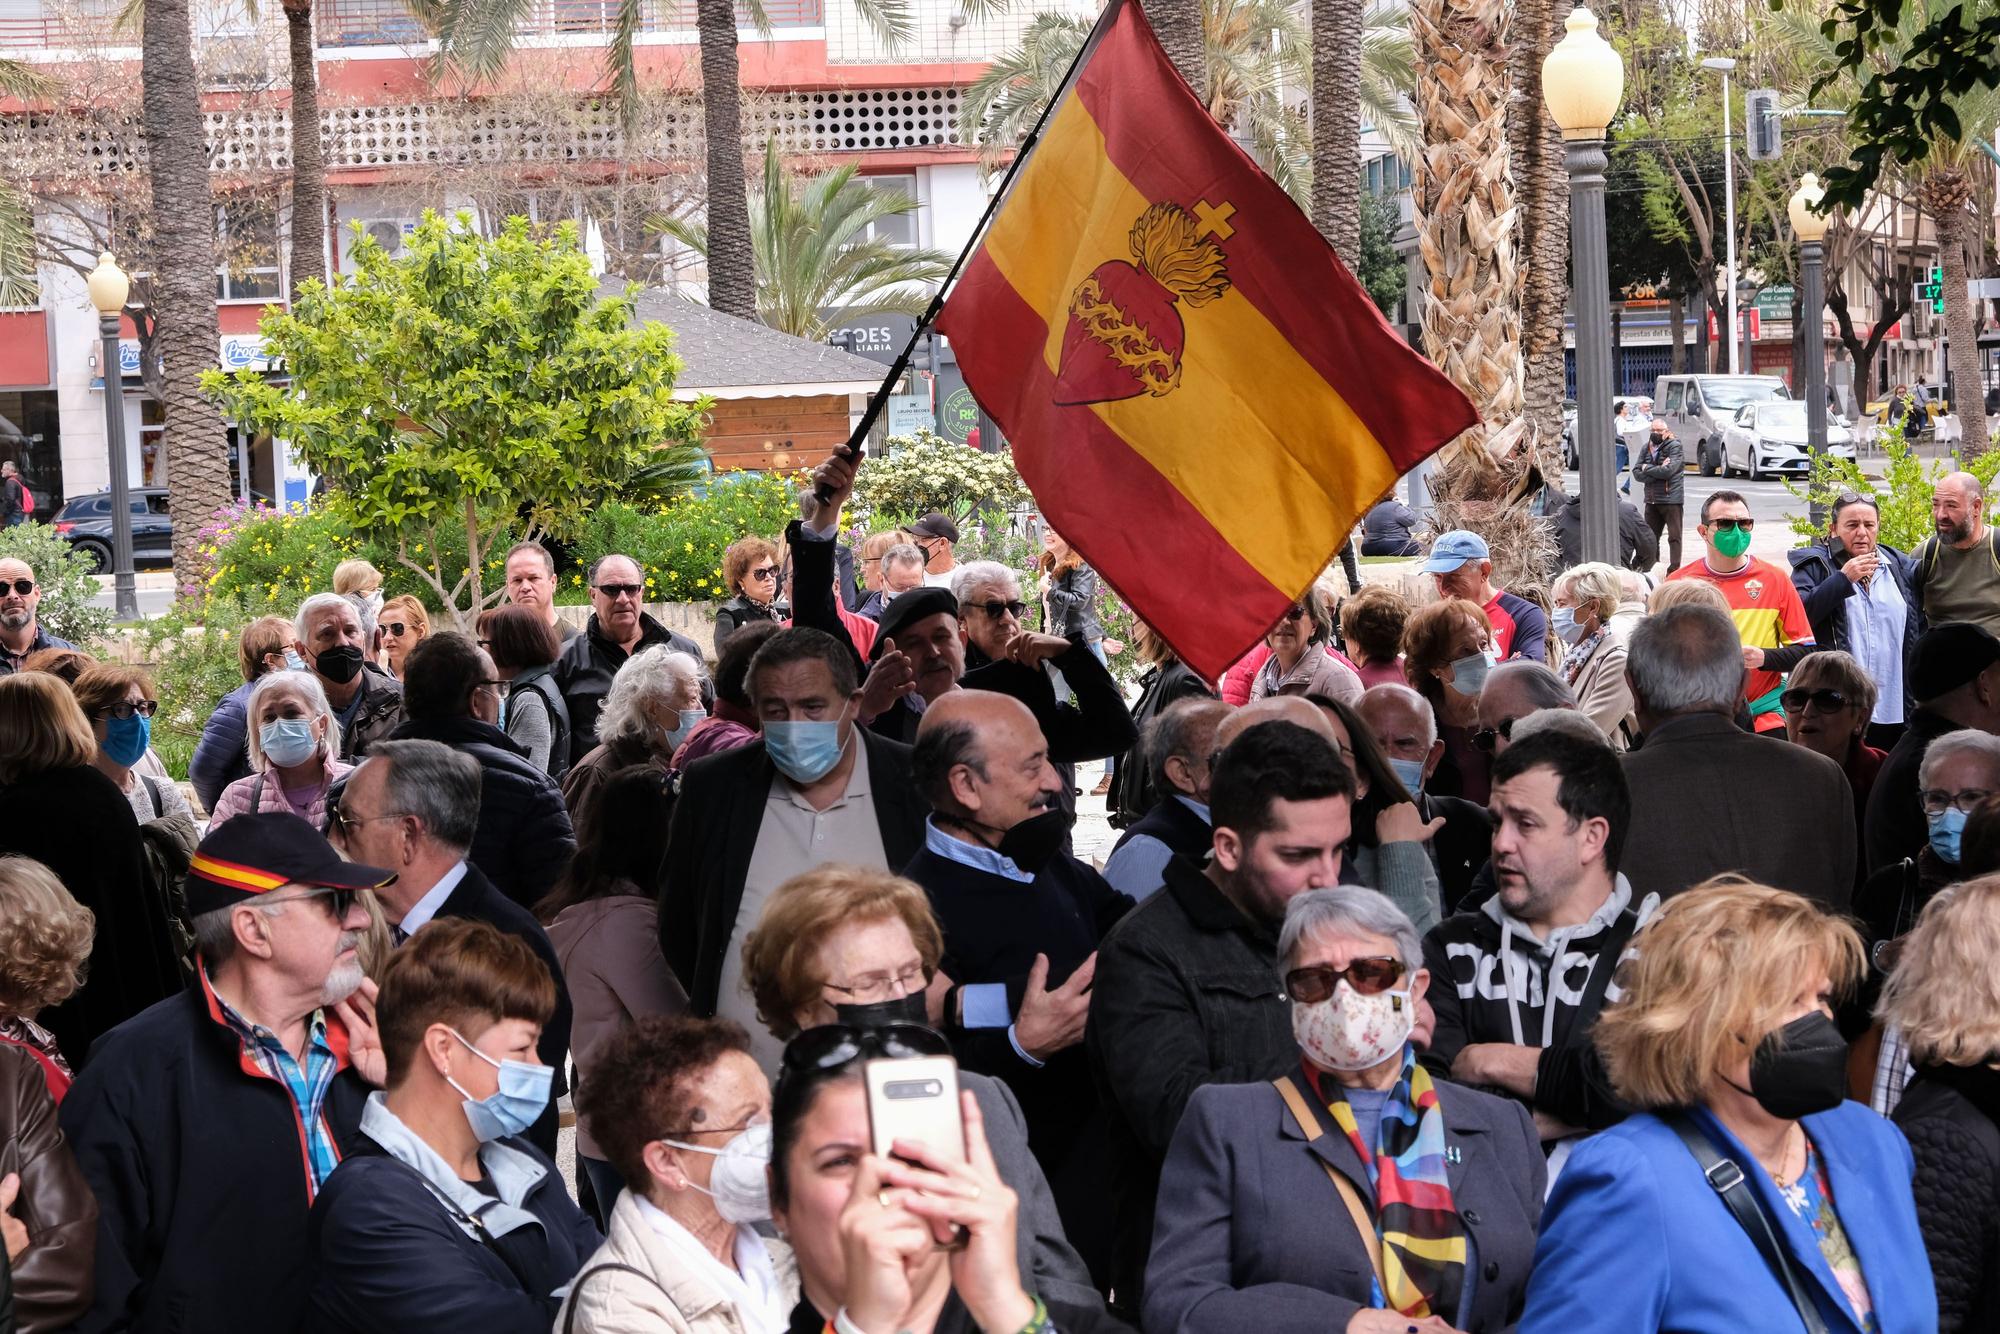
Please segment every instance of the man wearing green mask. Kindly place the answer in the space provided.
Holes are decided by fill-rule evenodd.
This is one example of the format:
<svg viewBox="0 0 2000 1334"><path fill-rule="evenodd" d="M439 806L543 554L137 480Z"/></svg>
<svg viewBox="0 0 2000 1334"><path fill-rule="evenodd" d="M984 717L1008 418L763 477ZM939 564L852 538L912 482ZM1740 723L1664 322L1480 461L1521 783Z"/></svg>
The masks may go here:
<svg viewBox="0 0 2000 1334"><path fill-rule="evenodd" d="M1717 490L1704 501L1697 530L1705 545L1704 559L1679 568L1668 579L1699 579L1716 586L1728 603L1742 642L1745 673L1745 698L1757 732L1782 732L1784 723L1779 701L1784 674L1815 649L1814 634L1801 600L1785 571L1748 555L1755 523L1743 495L1729 490Z"/></svg>

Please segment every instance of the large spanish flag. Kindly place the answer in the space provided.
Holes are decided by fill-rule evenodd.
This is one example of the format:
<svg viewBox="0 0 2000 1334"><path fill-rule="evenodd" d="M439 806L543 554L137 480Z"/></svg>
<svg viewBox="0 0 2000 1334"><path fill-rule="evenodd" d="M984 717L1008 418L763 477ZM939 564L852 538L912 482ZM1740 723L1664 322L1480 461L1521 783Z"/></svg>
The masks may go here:
<svg viewBox="0 0 2000 1334"><path fill-rule="evenodd" d="M1110 0L1083 59L939 319L969 388L1012 443L1017 465L1046 517L1194 670L1213 680L1253 645L1326 567L1356 521L1402 474L1478 420L1470 401L1394 332L1302 212L1215 123L1167 60L1135 0Z"/></svg>

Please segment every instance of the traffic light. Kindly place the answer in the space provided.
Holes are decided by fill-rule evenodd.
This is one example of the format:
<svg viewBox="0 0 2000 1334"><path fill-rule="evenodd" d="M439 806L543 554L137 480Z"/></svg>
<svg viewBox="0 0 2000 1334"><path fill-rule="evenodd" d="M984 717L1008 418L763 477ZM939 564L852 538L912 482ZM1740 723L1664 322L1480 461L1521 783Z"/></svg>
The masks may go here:
<svg viewBox="0 0 2000 1334"><path fill-rule="evenodd" d="M1777 91L1772 89L1757 89L1746 93L1746 140L1749 161L1776 161L1781 155L1781 134Z"/></svg>

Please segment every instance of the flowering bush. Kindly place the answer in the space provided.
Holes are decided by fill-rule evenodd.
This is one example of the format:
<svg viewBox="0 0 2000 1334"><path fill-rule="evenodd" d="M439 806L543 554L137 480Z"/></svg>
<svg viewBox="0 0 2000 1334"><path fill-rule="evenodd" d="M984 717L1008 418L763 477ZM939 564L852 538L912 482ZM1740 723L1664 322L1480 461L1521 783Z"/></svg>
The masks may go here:
<svg viewBox="0 0 2000 1334"><path fill-rule="evenodd" d="M936 510L962 522L977 510L1008 508L1029 501L1030 494L1015 469L1009 452L987 453L945 440L920 429L914 437L890 437L886 457L870 459L859 471L852 503L858 516L871 516L877 513L919 516Z"/></svg>
<svg viewBox="0 0 2000 1334"><path fill-rule="evenodd" d="M640 563L646 586L645 600L660 602L723 601L732 595L722 584L722 556L728 546L743 536L756 535L779 541L788 521L797 516L798 482L776 474L726 474L716 477L705 494L683 498L649 511L618 501L594 509L572 551L578 568L562 579L558 599L565 602L587 602L585 571L599 557L614 553L627 554Z"/></svg>

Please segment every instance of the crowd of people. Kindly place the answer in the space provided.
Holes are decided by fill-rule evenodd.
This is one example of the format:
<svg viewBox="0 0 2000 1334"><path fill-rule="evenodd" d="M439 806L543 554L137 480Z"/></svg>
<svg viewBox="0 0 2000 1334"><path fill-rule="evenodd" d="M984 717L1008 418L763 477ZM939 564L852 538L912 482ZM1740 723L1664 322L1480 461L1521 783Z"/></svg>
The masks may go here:
<svg viewBox="0 0 2000 1334"><path fill-rule="evenodd" d="M1787 573L1751 557L1743 498L1716 491L1699 513L1700 555L1656 586L1635 570L1581 563L1543 590L1499 587L1484 538L1446 531L1421 556L1422 590L1310 588L1222 680L1202 680L1149 628L1107 646L1094 574L1054 532L1033 574L958 556L949 517L851 540L840 521L859 464L840 450L818 469L810 517L730 547L712 651L649 616L635 559L597 559L581 626L557 612L554 558L531 543L506 554L506 602L448 630L356 561L296 611L241 632L241 684L208 718L185 796L150 749L156 691L143 668L96 661L40 631L34 571L0 561L0 983L7 1318L15 1329L949 1334L1530 1331L1983 1331L2000 1320L2000 566L1976 481L1939 484L1932 541L1908 556L1881 546L1872 503L1846 496ZM876 1134L874 1063L947 1057L952 1143ZM1100 866L1074 843L1079 766L1104 760L1117 842ZM576 1173L557 1167L565 1094L573 1094ZM1106 665L1117 647L1145 666L1130 699Z"/></svg>

